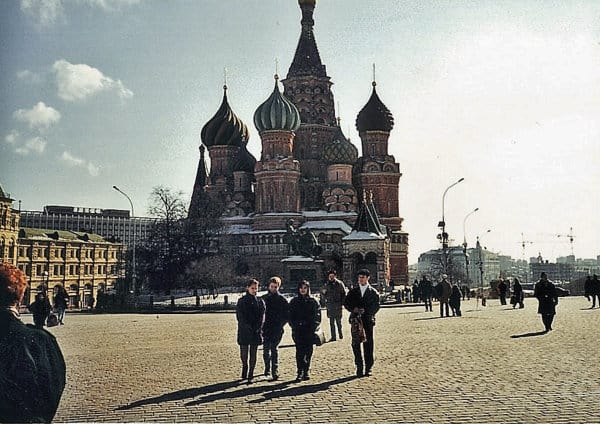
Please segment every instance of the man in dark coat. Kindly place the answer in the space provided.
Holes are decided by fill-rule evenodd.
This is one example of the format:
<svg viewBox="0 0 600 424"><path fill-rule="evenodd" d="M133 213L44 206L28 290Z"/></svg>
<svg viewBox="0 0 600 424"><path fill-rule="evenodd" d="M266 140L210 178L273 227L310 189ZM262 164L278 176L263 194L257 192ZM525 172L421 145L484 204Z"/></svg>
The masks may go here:
<svg viewBox="0 0 600 424"><path fill-rule="evenodd" d="M522 287L522 286L517 278L514 279L513 291L514 301L513 305L513 309L515 308L518 303L520 309L524 308L524 293Z"/></svg>
<svg viewBox="0 0 600 424"><path fill-rule="evenodd" d="M420 285L421 295L425 304L426 311L432 311L432 303L433 287L432 283L427 276L423 276Z"/></svg>
<svg viewBox="0 0 600 424"><path fill-rule="evenodd" d="M309 371L314 348L315 337L315 333L321 322L321 314L319 304L310 294L310 283L304 279L298 286L298 295L292 299L289 305L289 323L292 330L292 338L296 347L297 377L297 381L310 379Z"/></svg>
<svg viewBox="0 0 600 424"><path fill-rule="evenodd" d="M36 294L35 301L29 305L29 309L33 316L34 324L37 328L42 328L46 325L46 321L51 311L51 305L46 295L43 291Z"/></svg>
<svg viewBox="0 0 600 424"><path fill-rule="evenodd" d="M584 296L586 297L588 301L592 300L596 300L594 299L590 299L590 295L591 297L593 292L592 287L592 280L590 275L589 274L586 278L584 285ZM595 306L595 301L594 304L590 307L592 308L596 307Z"/></svg>
<svg viewBox="0 0 600 424"><path fill-rule="evenodd" d="M552 324L556 311L556 306L558 302L558 297L554 285L549 281L545 272L542 272L540 279L536 284L534 290L534 296L539 300L538 313L542 315L542 320L545 327L545 331L547 332L552 330Z"/></svg>
<svg viewBox="0 0 600 424"><path fill-rule="evenodd" d="M438 297L440 304L440 317L444 318L444 308L446 313L446 317L449 317L449 301L452 289L451 284L447 280L448 276L443 273L441 282L437 285L438 291Z"/></svg>
<svg viewBox="0 0 600 424"><path fill-rule="evenodd" d="M359 318L362 322L366 338L364 342L364 364L361 349L361 341L352 339L352 347L355 361L357 377L367 376L371 375L371 371L374 363L374 338L373 340L375 321L375 316L379 309L379 293L369 284L370 274L369 269L362 269L358 271L358 286L351 289L345 299L344 306L351 314L350 319Z"/></svg>
<svg viewBox="0 0 600 424"><path fill-rule="evenodd" d="M346 295L346 289L344 283L340 280L336 278L336 270L329 270L326 283L321 290L321 298L325 300L325 304L327 309L327 315L330 321L331 341L336 341L336 324L340 340L343 339L342 324L342 317L343 305Z"/></svg>
<svg viewBox="0 0 600 424"><path fill-rule="evenodd" d="M23 323L20 319L18 306L22 300L27 283L24 275L18 268L7 264L0 264L0 422L51 422L55 415L65 386L66 372L64 358L54 337L48 332Z"/></svg>
<svg viewBox="0 0 600 424"><path fill-rule="evenodd" d="M264 375L268 376L271 372L273 381L279 380L278 361L278 348L284 332L283 328L288 321L289 307L287 300L280 294L281 281L280 277L274 276L269 280L269 290L267 294L262 297L266 307L265 314L265 321L263 325L263 356L265 367Z"/></svg>
<svg viewBox="0 0 600 424"><path fill-rule="evenodd" d="M461 307L461 300L462 294L458 285L455 282L451 287L451 294L449 300L449 304L451 308L453 316L461 317L462 315L460 307Z"/></svg>
<svg viewBox="0 0 600 424"><path fill-rule="evenodd" d="M506 305L506 297L508 289L508 286L504 280L505 279L501 279L497 287L499 295L501 305Z"/></svg>
<svg viewBox="0 0 600 424"><path fill-rule="evenodd" d="M594 308L596 304L596 299L598 302L598 306L600 309L600 280L599 280L597 275L595 273L592 278L591 290L591 294L593 305L592 303L592 308Z"/></svg>

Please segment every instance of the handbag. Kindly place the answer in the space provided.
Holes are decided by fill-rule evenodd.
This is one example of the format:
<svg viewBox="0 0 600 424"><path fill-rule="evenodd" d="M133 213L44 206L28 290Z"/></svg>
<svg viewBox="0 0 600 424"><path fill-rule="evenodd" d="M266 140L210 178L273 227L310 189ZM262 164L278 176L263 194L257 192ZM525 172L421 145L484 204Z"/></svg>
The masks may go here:
<svg viewBox="0 0 600 424"><path fill-rule="evenodd" d="M362 343L366 341L366 335L362 321L362 318L359 315L351 319L351 335L353 343L355 342Z"/></svg>
<svg viewBox="0 0 600 424"><path fill-rule="evenodd" d="M58 325L58 318L56 314L52 313L50 313L47 319L46 326L49 327L53 327Z"/></svg>
<svg viewBox="0 0 600 424"><path fill-rule="evenodd" d="M313 338L313 342L316 346L320 346L324 344L326 339L323 330L319 327L318 326L314 333Z"/></svg>

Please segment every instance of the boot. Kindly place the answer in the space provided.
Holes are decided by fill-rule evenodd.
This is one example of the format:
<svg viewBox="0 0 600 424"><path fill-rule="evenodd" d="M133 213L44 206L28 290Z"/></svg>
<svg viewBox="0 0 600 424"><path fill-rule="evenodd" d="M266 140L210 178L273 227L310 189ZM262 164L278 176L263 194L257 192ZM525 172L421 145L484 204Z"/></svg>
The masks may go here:
<svg viewBox="0 0 600 424"><path fill-rule="evenodd" d="M308 370L304 370L303 377L302 375L302 380L306 381L311 379L309 375Z"/></svg>
<svg viewBox="0 0 600 424"><path fill-rule="evenodd" d="M243 365L241 377L242 381L243 380L247 379L248 373L248 369L247 365Z"/></svg>
<svg viewBox="0 0 600 424"><path fill-rule="evenodd" d="M302 380L304 376L304 371L302 370L298 370L297 372L297 376L296 381L298 382Z"/></svg>

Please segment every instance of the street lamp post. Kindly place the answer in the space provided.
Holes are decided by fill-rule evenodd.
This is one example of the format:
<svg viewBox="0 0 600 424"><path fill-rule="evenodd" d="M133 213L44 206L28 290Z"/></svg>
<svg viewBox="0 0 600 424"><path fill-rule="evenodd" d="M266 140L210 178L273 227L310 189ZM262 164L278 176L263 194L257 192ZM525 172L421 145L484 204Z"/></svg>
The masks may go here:
<svg viewBox="0 0 600 424"><path fill-rule="evenodd" d="M450 188L451 188L463 181L464 181L464 178L460 178L460 179L446 188L443 194L442 199L442 220L438 224L438 226L441 230L441 234L438 234L438 238L442 243L443 265L444 273L447 273L447 253L449 237L446 231L445 214L445 197Z"/></svg>
<svg viewBox="0 0 600 424"><path fill-rule="evenodd" d="M132 290L135 297L136 294L136 235L136 229L135 220L133 220L133 229L132 252ZM117 191L127 198L130 204L131 210L132 220L135 215L134 211L134 207L132 202L129 196L115 185L113 185L113 189Z"/></svg>
<svg viewBox="0 0 600 424"><path fill-rule="evenodd" d="M47 296L49 281L49 274L48 270L45 270L43 273L44 278L43 287L44 294Z"/></svg>
<svg viewBox="0 0 600 424"><path fill-rule="evenodd" d="M467 250L467 246L468 246L466 238L466 224L467 218L479 210L479 208L475 208L474 210L467 214L463 220L463 253L465 258L466 280L466 284L468 289L470 290L469 269L469 260Z"/></svg>
<svg viewBox="0 0 600 424"><path fill-rule="evenodd" d="M482 307L483 305L484 300L483 291L483 278L484 272L483 268L482 249L480 241L480 239L483 235L479 236L477 236L477 239L476 246L478 250L478 254L479 258L478 264L480 273L480 285L481 289ZM484 234L490 233L492 229L487 229ZM477 305L478 307L479 301L479 300L478 300Z"/></svg>

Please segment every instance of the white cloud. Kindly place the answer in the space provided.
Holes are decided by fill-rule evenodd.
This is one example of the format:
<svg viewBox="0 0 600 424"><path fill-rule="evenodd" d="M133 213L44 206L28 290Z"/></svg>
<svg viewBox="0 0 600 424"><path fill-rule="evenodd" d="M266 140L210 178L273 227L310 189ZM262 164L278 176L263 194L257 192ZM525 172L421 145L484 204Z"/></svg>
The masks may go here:
<svg viewBox="0 0 600 424"><path fill-rule="evenodd" d="M36 24L42 27L46 27L54 24L57 20L62 18L64 15L63 5L61 0L21 0L20 3L21 11L30 18L34 20Z"/></svg>
<svg viewBox="0 0 600 424"><path fill-rule="evenodd" d="M19 121L28 123L30 128L45 129L59 121L61 117L60 112L50 106L46 106L45 103L40 101L30 109L19 109L13 113L13 117Z"/></svg>
<svg viewBox="0 0 600 424"><path fill-rule="evenodd" d="M82 158L77 157L67 151L63 151L62 155L60 157L61 160L65 162L69 166L82 168L86 169L91 176L98 176L100 171L99 167L95 164Z"/></svg>
<svg viewBox="0 0 600 424"><path fill-rule="evenodd" d="M53 69L56 75L59 97L67 101L72 101L83 100L102 91L115 91L121 99L127 99L133 97L133 92L124 86L120 80L116 80L104 75L101 71L86 64L73 64L63 59L54 62Z"/></svg>
<svg viewBox="0 0 600 424"><path fill-rule="evenodd" d="M100 8L106 11L111 11L120 10L122 7L134 5L140 3L140 0L79 0L82 2L91 5L89 6Z"/></svg>
<svg viewBox="0 0 600 424"><path fill-rule="evenodd" d="M5 142L9 144L15 144L18 139L19 135L19 133L15 130L11 130L5 137Z"/></svg>
<svg viewBox="0 0 600 424"><path fill-rule="evenodd" d="M15 148L15 153L22 155L27 155L31 152L42 154L45 150L47 143L43 138L39 137L34 137L27 140L24 145L20 145Z"/></svg>
<svg viewBox="0 0 600 424"><path fill-rule="evenodd" d="M27 140L25 144L25 147L30 151L32 151L40 154L44 152L46 147L47 143L45 140L40 137L34 137L32 138Z"/></svg>
<svg viewBox="0 0 600 424"><path fill-rule="evenodd" d="M28 70L23 70L16 73L17 77L19 80L26 81L31 83L38 84L42 82L42 78L40 75Z"/></svg>

